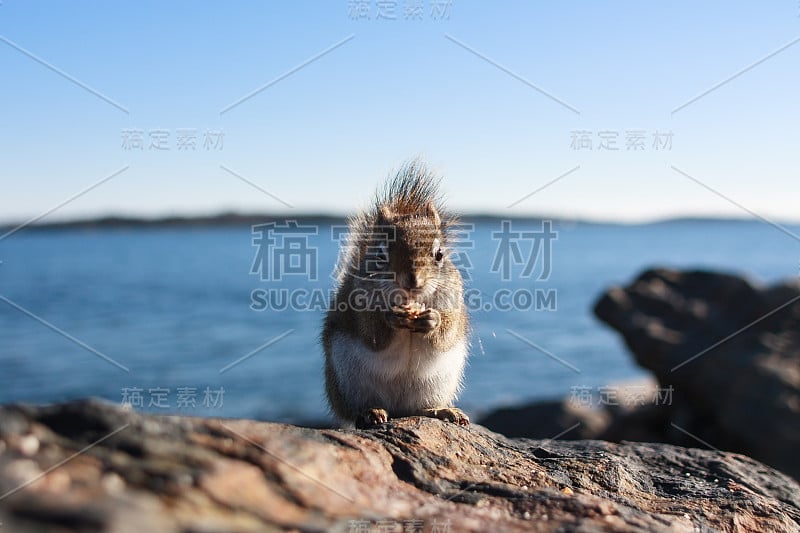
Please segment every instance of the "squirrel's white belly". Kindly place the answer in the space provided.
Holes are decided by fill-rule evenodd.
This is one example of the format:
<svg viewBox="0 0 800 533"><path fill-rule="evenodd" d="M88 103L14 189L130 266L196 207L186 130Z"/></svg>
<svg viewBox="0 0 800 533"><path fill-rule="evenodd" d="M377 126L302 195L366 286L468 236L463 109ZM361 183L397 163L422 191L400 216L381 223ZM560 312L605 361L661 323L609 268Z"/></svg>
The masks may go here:
<svg viewBox="0 0 800 533"><path fill-rule="evenodd" d="M333 334L331 346L332 362L344 400L356 411L376 407L385 408L394 416L411 415L422 409L451 406L460 389L468 348L466 340L462 340L447 351L437 351L421 335L403 331L397 331L390 346L380 351L372 351L360 341L345 334Z"/></svg>

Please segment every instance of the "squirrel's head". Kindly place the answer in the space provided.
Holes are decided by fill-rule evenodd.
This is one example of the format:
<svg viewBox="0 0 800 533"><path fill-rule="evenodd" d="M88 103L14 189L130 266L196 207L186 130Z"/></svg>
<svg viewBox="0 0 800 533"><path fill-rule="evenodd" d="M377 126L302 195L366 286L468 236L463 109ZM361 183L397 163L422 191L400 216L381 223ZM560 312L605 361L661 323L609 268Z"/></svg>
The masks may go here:
<svg viewBox="0 0 800 533"><path fill-rule="evenodd" d="M373 209L357 218L351 226L355 233L357 255L351 255L350 272L366 290L376 289L389 296L393 305L413 301L424 302L433 294L444 289L456 289L448 292L461 297L462 279L450 256L448 235L456 220L438 202L438 179L415 160L406 166L378 192Z"/></svg>
<svg viewBox="0 0 800 533"><path fill-rule="evenodd" d="M396 304L415 300L424 301L438 289L446 288L455 283L461 286L461 276L450 258L446 228L433 201L429 201L417 211L397 210L390 205L381 205L373 219L373 223L360 251L359 278L384 292L393 294L393 300L400 299Z"/></svg>

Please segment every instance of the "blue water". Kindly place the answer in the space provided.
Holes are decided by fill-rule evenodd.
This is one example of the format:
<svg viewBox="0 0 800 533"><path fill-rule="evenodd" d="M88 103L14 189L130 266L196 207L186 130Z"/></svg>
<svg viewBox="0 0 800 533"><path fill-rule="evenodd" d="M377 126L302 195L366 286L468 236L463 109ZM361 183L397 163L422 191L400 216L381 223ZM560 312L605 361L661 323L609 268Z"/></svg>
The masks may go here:
<svg viewBox="0 0 800 533"><path fill-rule="evenodd" d="M271 288L328 290L338 249L325 225L307 243L317 251L318 281L301 274L267 282L250 272L256 253L250 227L23 231L0 241L0 384L0 402L49 402L94 395L121 403L126 397L149 411L296 421L324 418L326 411L322 389L322 357L318 339L322 310L252 310L251 292ZM678 222L640 226L587 225L557 226L558 239L552 243L552 268L547 281L514 277L508 282L489 270L498 244L490 234L500 229L500 223L483 221L471 232L475 247L466 251L471 263L469 287L487 297L502 289L555 290L555 308L472 312L472 350L460 405L474 415L498 406L569 395L574 387L596 387L646 375L633 362L619 337L592 316L591 307L604 288L628 282L643 269L654 265L719 269L748 275L762 284L798 276L800 243L769 225L756 222ZM569 364L563 364L509 334L509 328ZM233 363L283 333L285 337L238 363ZM539 229L539 222L514 222L514 229ZM46 321L74 339L53 331L40 321ZM129 369L122 370L99 354Z"/></svg>

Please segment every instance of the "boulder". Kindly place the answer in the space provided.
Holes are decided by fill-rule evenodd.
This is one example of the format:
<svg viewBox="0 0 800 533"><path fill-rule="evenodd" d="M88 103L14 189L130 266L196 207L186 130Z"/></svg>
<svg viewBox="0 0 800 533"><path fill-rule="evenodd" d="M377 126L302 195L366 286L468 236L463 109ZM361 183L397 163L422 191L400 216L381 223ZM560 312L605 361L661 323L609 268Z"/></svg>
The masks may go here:
<svg viewBox="0 0 800 533"><path fill-rule="evenodd" d="M685 445L699 445L742 453L762 461L800 479L800 302L800 282L793 280L764 288L738 276L713 272L654 269L644 272L630 286L610 288L598 301L594 310L599 318L621 333L638 363L653 372L661 386L674 388L672 405L631 414L628 419L616 420L603 437L613 439L628 438L638 424L651 423L664 434L659 440Z"/></svg>
<svg viewBox="0 0 800 533"><path fill-rule="evenodd" d="M567 440L588 439L596 438L600 434L611 424L611 415L607 410L579 405L569 399L561 400L546 400L519 406L500 407L479 418L478 423L492 431L500 433L507 437L539 439L558 438Z"/></svg>
<svg viewBox="0 0 800 533"><path fill-rule="evenodd" d="M743 455L658 444L509 439L476 425L466 428L428 418L397 419L371 430L326 430L255 421L146 415L94 400L46 406L11 405L0 409L0 531L162 532L365 531L582 531L587 532L800 531L800 486L787 476Z"/></svg>

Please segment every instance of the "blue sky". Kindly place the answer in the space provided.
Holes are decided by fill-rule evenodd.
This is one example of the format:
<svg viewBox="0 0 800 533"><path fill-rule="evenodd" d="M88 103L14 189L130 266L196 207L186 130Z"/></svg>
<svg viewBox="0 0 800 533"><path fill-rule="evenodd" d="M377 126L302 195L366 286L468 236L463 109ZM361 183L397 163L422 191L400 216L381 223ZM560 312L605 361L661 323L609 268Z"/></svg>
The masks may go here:
<svg viewBox="0 0 800 533"><path fill-rule="evenodd" d="M796 0L769 2L687 2L653 3L547 2L496 3L455 0L434 16L434 1L424 0L421 20L405 18L411 0L394 1L394 19L376 17L380 1L367 1L370 19L355 17L353 2L30 2L3 0L0 6L0 117L0 221L22 220L45 212L120 170L125 170L48 215L46 221L112 214L140 215L201 214L228 210L349 213L366 202L377 184L406 158L421 155L442 174L449 204L456 210L638 221L673 216L760 216L781 221L799 221L800 27L800 5ZM122 146L129 132L141 132L144 150ZM151 136L165 133L165 151L151 148ZM230 105L287 73L291 73L235 107ZM206 132L222 136L222 145L204 147ZM195 139L196 149L178 150L178 138ZM616 139L617 151L598 148L603 139ZM592 150L572 146L574 136L592 144ZM626 150L628 139L643 139L639 150ZM274 196L263 193L229 172L226 168ZM682 108L685 103L719 84L713 91ZM653 147L655 135L672 146Z"/></svg>

